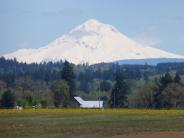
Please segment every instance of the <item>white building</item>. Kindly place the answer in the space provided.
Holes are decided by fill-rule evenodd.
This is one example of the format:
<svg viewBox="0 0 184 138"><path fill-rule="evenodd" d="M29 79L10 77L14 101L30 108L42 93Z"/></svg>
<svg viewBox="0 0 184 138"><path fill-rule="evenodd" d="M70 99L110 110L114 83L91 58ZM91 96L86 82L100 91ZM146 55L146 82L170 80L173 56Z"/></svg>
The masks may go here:
<svg viewBox="0 0 184 138"><path fill-rule="evenodd" d="M81 98L81 97L74 97L77 102L79 103L81 108L103 108L103 101L86 101Z"/></svg>

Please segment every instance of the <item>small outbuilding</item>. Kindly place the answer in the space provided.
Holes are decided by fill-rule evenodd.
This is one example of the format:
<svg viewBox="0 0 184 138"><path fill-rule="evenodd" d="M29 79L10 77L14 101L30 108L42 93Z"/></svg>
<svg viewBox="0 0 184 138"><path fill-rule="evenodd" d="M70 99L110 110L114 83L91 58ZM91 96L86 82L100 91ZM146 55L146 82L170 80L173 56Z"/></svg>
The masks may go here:
<svg viewBox="0 0 184 138"><path fill-rule="evenodd" d="M81 108L103 108L103 101L88 101L84 100L80 97L74 97L75 100L79 103Z"/></svg>

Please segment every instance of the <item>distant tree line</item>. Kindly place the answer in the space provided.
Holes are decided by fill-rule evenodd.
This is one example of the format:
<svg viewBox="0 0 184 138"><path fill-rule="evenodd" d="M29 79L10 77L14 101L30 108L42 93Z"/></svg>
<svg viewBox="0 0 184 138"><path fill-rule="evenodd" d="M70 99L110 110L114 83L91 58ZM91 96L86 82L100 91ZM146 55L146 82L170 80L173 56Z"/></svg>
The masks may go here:
<svg viewBox="0 0 184 138"><path fill-rule="evenodd" d="M155 108L153 109L170 108L184 108L184 86L178 73L176 73L174 78L171 76L169 72L168 72L161 76L157 82L151 82L145 83L145 85L139 90L135 93L130 96L129 101L130 107L137 108L145 108L150 109Z"/></svg>
<svg viewBox="0 0 184 138"><path fill-rule="evenodd" d="M184 89L183 87L184 63L162 63L155 66L146 65L128 65L108 64L86 65L88 64L78 65L72 64L66 61L42 63L38 64L37 63L29 64L16 62L16 59L12 60L7 60L1 56L0 61L0 106L3 108L12 108L16 105L26 108L33 107L41 107L45 108L50 107L71 107L73 103L72 102L74 96L77 95L87 99L97 100L99 98L105 102L105 107L118 108L184 108ZM101 94L99 97L99 90Z"/></svg>

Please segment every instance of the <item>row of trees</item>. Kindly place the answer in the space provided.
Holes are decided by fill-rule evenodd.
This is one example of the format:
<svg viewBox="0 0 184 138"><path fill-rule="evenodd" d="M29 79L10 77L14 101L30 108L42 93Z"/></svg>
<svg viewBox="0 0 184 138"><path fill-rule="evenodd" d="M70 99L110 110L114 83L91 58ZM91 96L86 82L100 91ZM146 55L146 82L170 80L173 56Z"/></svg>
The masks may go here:
<svg viewBox="0 0 184 138"><path fill-rule="evenodd" d="M177 72L174 78L168 72L162 76L160 78L158 81L150 82L146 82L144 86L142 87L136 92L132 94L128 93L128 87L124 79L123 80L123 75L121 71L118 71L116 75L116 82L112 90L110 100L110 106L113 107L121 107L128 108L126 107L133 108L145 108L150 109L155 108L153 109L168 108L183 108L184 106L184 86L178 73Z"/></svg>
<svg viewBox="0 0 184 138"><path fill-rule="evenodd" d="M52 93L51 94L55 107L61 107L59 106L67 107L67 106L72 98L75 94L75 76L73 70L72 64L66 61L64 64L64 66L60 74L60 78L51 82L50 87ZM0 106L4 108L12 108L16 105L24 107L31 106L38 106L47 107L48 103L47 104L47 100L40 98L40 99L35 97L32 93L28 92L30 93L25 92L25 89L30 86L29 85L28 86L26 81L25 83L27 84L24 84L22 90L22 94L19 98L9 89L2 94L0 102Z"/></svg>
<svg viewBox="0 0 184 138"><path fill-rule="evenodd" d="M131 108L162 108L183 107L182 98L183 85L180 77L182 74L182 68L184 68L184 64L172 63L166 63L155 66L143 65L124 65L108 64L90 65L92 66L84 65L74 65L67 62L63 62L51 63L53 62L38 64L31 64L19 63L15 60L5 60L4 58L0 58L0 92L1 106L6 107L3 101L9 101L4 99L4 94L10 91L9 93L15 100L11 103L15 103L24 107L39 105L45 107L54 105L57 107L63 106L64 107L69 107L71 103L73 96L77 95L85 97L87 99L97 100L99 98L98 91L101 90L101 99L105 100L107 107L113 107L120 108L118 107ZM165 65L170 73L165 74L159 78L158 77L166 71ZM181 71L175 75L173 75L173 71Z"/></svg>
<svg viewBox="0 0 184 138"><path fill-rule="evenodd" d="M148 82L136 92L132 94L129 93L129 89L127 84L124 78L121 70L116 71L116 77L115 79L116 81L113 87L110 97L109 103L110 107L115 108L145 108L149 109L156 108L154 109L165 108L183 108L184 106L184 87L181 81L181 80L180 76L176 73L175 77L173 78L168 72L159 79L158 81L154 82ZM70 104L70 101L75 94L75 88L70 88L76 86L72 83L74 83L74 75L72 67L66 62L62 72L61 75L61 79L57 80L56 80L52 83L51 88L53 97L53 101L56 108L61 106L66 107ZM11 90L6 90L3 94L0 102L2 107L7 108L13 108L15 104L16 98L14 94ZM27 105L35 105L39 103L35 101L31 95L27 95L24 99L18 100L17 101L17 105L23 106L24 107ZM43 100L40 103L42 107L47 107L47 101ZM66 72L71 75L66 75L65 71ZM65 74L64 76L63 73ZM73 85L68 85L71 84Z"/></svg>

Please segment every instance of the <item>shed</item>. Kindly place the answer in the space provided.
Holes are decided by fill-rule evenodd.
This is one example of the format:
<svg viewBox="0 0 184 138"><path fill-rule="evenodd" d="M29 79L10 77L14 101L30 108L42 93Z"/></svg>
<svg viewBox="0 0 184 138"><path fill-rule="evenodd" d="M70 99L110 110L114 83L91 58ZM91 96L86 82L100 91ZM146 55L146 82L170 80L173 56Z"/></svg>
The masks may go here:
<svg viewBox="0 0 184 138"><path fill-rule="evenodd" d="M75 100L79 103L81 108L103 108L103 101L88 101L84 100L80 97L74 97Z"/></svg>

